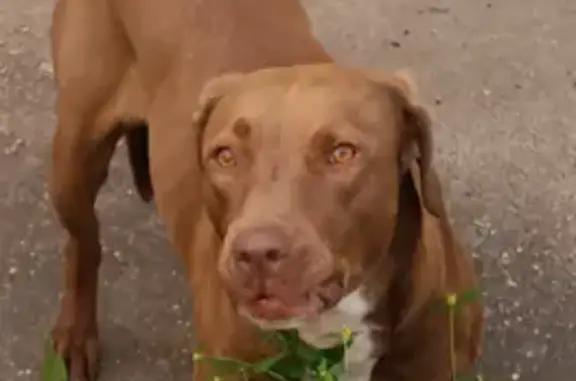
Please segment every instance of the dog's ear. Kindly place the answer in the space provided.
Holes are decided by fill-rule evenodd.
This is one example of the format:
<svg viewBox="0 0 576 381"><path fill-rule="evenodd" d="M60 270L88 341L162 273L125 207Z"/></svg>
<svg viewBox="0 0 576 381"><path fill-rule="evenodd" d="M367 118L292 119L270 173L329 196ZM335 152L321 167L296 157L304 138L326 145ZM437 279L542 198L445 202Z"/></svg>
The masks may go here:
<svg viewBox="0 0 576 381"><path fill-rule="evenodd" d="M198 101L198 105L192 116L193 132L195 136L197 148L196 151L196 158L197 168L200 176L204 171L204 169L202 157L204 134L206 128L218 103L225 97L233 92L243 81L245 75L237 73L228 73L214 78L206 82L200 94ZM211 219L218 235L223 235L222 230L218 221L222 220L223 211L221 209L220 204L214 197L214 192L203 193L204 199L204 204ZM204 179L201 175L197 180ZM202 186L201 188L202 192L206 189Z"/></svg>
<svg viewBox="0 0 576 381"><path fill-rule="evenodd" d="M211 114L219 100L228 93L238 86L241 82L243 75L238 73L227 73L209 80L205 84L200 94L197 107L192 117L192 122L194 126L199 132L203 131L207 124Z"/></svg>
<svg viewBox="0 0 576 381"><path fill-rule="evenodd" d="M410 171L423 206L429 213L437 217L441 216L443 212L443 204L440 186L437 178L432 168L433 144L431 131L432 121L429 112L415 100L417 91L414 79L409 71L404 69L392 74L369 72L369 77L388 89L395 107L399 109L400 124L402 129L401 134L399 152L399 163L402 172Z"/></svg>

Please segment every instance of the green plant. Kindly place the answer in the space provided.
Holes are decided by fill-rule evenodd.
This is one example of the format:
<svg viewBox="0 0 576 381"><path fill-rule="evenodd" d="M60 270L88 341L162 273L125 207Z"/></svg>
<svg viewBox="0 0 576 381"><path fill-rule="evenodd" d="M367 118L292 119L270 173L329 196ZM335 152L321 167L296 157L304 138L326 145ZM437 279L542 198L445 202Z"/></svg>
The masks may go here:
<svg viewBox="0 0 576 381"><path fill-rule="evenodd" d="M262 360L254 364L248 363L225 357L215 357L205 356L200 353L195 353L194 361L207 361L211 363L213 369L219 372L213 376L213 381L221 381L223 377L232 373L243 375L246 380L250 374L266 374L278 381L298 381L303 380L326 381L338 381L346 369L346 351L352 343L353 339L349 329L344 328L342 332L342 344L330 349L317 349L310 346L300 339L296 330L279 331L271 333L271 337L280 345L280 354ZM438 306L447 309L448 317L449 345L451 377L452 381L482 381L482 375L467 376L457 375L457 367L455 345L455 320L463 305L479 298L480 292L476 289L472 289L460 294L448 294Z"/></svg>
<svg viewBox="0 0 576 381"><path fill-rule="evenodd" d="M263 359L254 363L250 363L227 357L205 355L200 352L195 352L193 356L194 362L208 362L213 372L212 381L223 381L225 377L235 374L239 374L247 381L251 375L267 375L276 381L338 381L346 372L346 354L354 339L352 331L344 326L340 334L341 343L332 348L322 349L314 348L300 339L297 330L284 330L267 333L264 339L273 341L278 347L278 354ZM451 377L453 381L484 381L483 377L479 375L467 376L457 375L457 367L455 351L455 321L464 304L475 300L481 295L477 288L458 294L448 294L435 308L446 308L448 313L448 319ZM47 340L41 374L41 381L67 381L65 361L55 352L51 340Z"/></svg>
<svg viewBox="0 0 576 381"><path fill-rule="evenodd" d="M60 355L56 352L52 343L51 339L47 339L45 344L45 348L43 361L41 371L41 381L67 381L67 374L66 367L64 361Z"/></svg>
<svg viewBox="0 0 576 381"><path fill-rule="evenodd" d="M278 347L279 353L271 357L265 358L255 363L249 363L230 358L206 356L198 352L194 356L194 362L204 361L210 363L211 367L217 374L213 374L213 380L218 381L230 373L241 374L246 380L251 375L260 375L265 374L278 381L298 381L303 380L336 381L344 374L346 367L346 352L353 341L352 332L344 326L341 333L341 343L334 347L326 349L318 349L311 346L300 339L297 330L283 330L270 333L266 339L273 340Z"/></svg>
<svg viewBox="0 0 576 381"><path fill-rule="evenodd" d="M455 322L456 316L460 313L462 306L466 303L472 302L480 297L480 293L478 289L471 289L459 295L451 293L445 296L444 303L448 313L449 348L450 358L450 368L452 381L464 381L473 380L482 381L482 376L478 375L474 376L457 376L457 366L455 346Z"/></svg>

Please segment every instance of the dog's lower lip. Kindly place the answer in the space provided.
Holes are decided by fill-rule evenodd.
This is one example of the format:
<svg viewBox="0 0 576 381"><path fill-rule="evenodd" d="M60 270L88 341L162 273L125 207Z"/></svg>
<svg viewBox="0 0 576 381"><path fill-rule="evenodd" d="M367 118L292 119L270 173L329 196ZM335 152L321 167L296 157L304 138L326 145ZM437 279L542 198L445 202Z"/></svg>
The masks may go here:
<svg viewBox="0 0 576 381"><path fill-rule="evenodd" d="M260 297L251 302L247 307L250 312L254 317L270 321L290 319L291 318L308 316L314 314L320 306L311 299L309 298L305 298L305 302L297 305L291 305L277 297L271 296L267 296L263 297Z"/></svg>
<svg viewBox="0 0 576 381"><path fill-rule="evenodd" d="M249 305L249 309L256 317L261 318L268 320L278 320L286 318L290 314L287 305L278 298L274 297L259 297Z"/></svg>

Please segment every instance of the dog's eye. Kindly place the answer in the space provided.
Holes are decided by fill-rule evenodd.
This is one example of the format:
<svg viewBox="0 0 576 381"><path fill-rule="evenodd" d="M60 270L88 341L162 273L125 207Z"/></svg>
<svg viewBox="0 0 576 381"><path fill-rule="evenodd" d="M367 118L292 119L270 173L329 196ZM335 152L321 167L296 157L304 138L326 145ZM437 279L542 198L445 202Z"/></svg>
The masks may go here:
<svg viewBox="0 0 576 381"><path fill-rule="evenodd" d="M328 158L330 164L335 165L342 164L352 159L356 156L358 151L357 147L350 143L342 143L335 146L330 153Z"/></svg>
<svg viewBox="0 0 576 381"><path fill-rule="evenodd" d="M218 165L222 167L231 167L236 165L236 159L233 152L231 148L227 147L219 147L213 152L213 157Z"/></svg>

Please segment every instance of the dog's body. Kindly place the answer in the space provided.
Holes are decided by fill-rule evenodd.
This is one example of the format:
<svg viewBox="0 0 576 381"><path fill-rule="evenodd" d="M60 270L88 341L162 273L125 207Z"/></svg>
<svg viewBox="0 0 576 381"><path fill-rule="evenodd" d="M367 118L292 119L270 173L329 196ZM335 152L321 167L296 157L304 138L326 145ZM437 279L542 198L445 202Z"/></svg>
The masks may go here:
<svg viewBox="0 0 576 381"><path fill-rule="evenodd" d="M256 336L251 323L238 312L238 300L230 296L229 278L221 277L228 228L214 222L216 212L203 202L204 186L201 178L202 155L194 145L200 133L191 121L206 81L229 71L246 73L268 68L330 63L331 58L313 37L303 8L294 0L261 1L257 0L167 0L160 2L149 0L58 0L54 11L53 52L58 90L58 124L53 143L53 164L49 187L57 214L68 235L65 270L65 292L53 336L56 348L68 361L71 381L94 381L97 361L96 288L101 252L94 201L106 178L108 165L118 140L126 136L136 184L143 200L154 198L158 211L166 223L171 241L186 263L195 305L194 318L198 343L207 354L225 355L250 360L270 351ZM408 163L408 173L399 177L398 197L390 197L390 206L399 210L382 220L383 246L388 254L372 258L372 276L366 269L354 276L362 280L338 298L336 306L298 325L302 338L318 346L330 345L325 336L349 324L359 335L350 354L349 377L353 380L449 380L450 372L446 315L425 310L447 292L460 292L476 285L472 265L453 238L443 207L434 171ZM360 87L357 74L341 73L323 65L294 73L256 75L252 89L261 86L266 96L255 96L256 103L244 102L241 110L274 101L279 111L291 105L300 109L298 96L291 101L283 95L297 90L300 76L322 82L347 78L335 91ZM462 320L455 324L455 341L458 369L467 369L478 353L483 319L478 304L464 308ZM403 89L394 99L408 91L406 82L393 77L383 80ZM262 152L276 139L274 133L259 143ZM202 365L195 368L195 380L206 378ZM302 95L316 101L304 83ZM266 93L268 89L285 87L287 91ZM419 182L417 171L427 172ZM284 178L273 170L275 179ZM429 196L429 187L438 194ZM285 138L299 140L290 133ZM266 118L279 118L280 112ZM326 254L333 266L332 254Z"/></svg>

